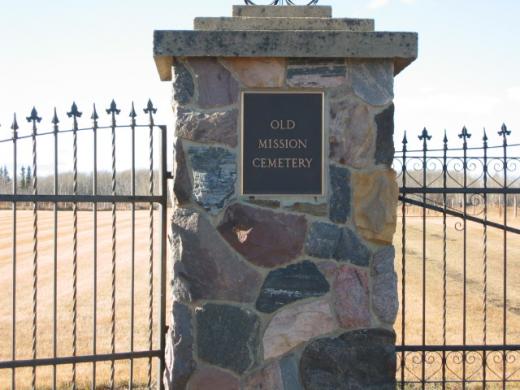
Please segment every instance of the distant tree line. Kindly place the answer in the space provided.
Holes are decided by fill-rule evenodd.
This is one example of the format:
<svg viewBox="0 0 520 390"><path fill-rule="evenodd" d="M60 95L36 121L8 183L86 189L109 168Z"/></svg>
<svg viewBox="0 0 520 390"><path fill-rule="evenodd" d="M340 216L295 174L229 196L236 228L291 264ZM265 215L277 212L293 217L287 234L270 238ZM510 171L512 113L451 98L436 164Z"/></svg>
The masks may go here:
<svg viewBox="0 0 520 390"><path fill-rule="evenodd" d="M22 166L20 169L17 181L17 194L32 194L33 191L32 182L33 177L31 167ZM132 189L131 170L126 170L116 173L116 184L115 191L117 195L131 195ZM143 196L150 195L150 182L149 171L145 170L136 170L135 175L135 194ZM94 191L93 186L94 178L92 173L78 173L77 178L77 195L93 195ZM68 172L59 174L58 181L58 195L70 195L74 194L74 177L72 172ZM105 171L97 173L97 195L112 195L112 173ZM6 166L0 168L0 194L12 194L13 179ZM54 175L38 177L37 189L39 194L46 195L50 195L54 194ZM154 188L153 195L160 195L160 177L158 172L154 172L153 178L154 182ZM11 203L4 202L4 204L0 204L0 208L11 208ZM51 208L52 204L47 205L41 204L38 206L43 209ZM20 208L29 207L30 205L19 204ZM59 208L68 208L72 206L64 204ZM129 205L120 205L122 209ZM87 208L91 205L81 205Z"/></svg>

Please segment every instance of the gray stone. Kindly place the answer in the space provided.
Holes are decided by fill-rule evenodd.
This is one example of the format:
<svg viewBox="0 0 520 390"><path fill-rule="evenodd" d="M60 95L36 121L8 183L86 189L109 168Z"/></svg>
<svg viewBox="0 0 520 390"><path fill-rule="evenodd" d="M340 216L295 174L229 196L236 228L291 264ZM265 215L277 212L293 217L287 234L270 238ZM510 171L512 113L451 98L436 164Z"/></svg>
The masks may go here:
<svg viewBox="0 0 520 390"><path fill-rule="evenodd" d="M371 255L370 251L366 245L361 241L353 231L346 227L342 229L342 233L334 256L335 259L341 261L350 261L352 264L360 266L368 266Z"/></svg>
<svg viewBox="0 0 520 390"><path fill-rule="evenodd" d="M238 110L234 109L225 111L207 112L202 112L194 109L182 107L176 107L175 113L176 115L176 136L197 142L206 143L211 142L224 144L236 148L238 135Z"/></svg>
<svg viewBox="0 0 520 390"><path fill-rule="evenodd" d="M197 365L193 357L193 350L192 317L188 307L178 302L174 302L172 309L172 322L166 336L166 360L164 376L164 383L166 388L170 390L184 390L189 380Z"/></svg>
<svg viewBox="0 0 520 390"><path fill-rule="evenodd" d="M374 276L381 274L390 273L394 273L395 246L386 246L375 253L373 258L371 270L371 275Z"/></svg>
<svg viewBox="0 0 520 390"><path fill-rule="evenodd" d="M389 103L393 100L393 84L394 66L391 61L383 61L350 61L349 66L350 74L352 82L352 87L357 96L366 102L372 105L379 106L385 105Z"/></svg>
<svg viewBox="0 0 520 390"><path fill-rule="evenodd" d="M257 316L251 311L227 305L207 304L196 312L198 353L199 359L211 364L230 370L238 374L242 374L254 366L259 340L259 334L260 322Z"/></svg>
<svg viewBox="0 0 520 390"><path fill-rule="evenodd" d="M293 58L347 58L370 59L390 59L390 65L394 64L394 73L398 73L416 59L418 35L414 33L394 32L368 32L364 33L337 31L237 31L168 31L160 30L154 32L154 56L159 70L164 69L172 57L197 57L201 58L214 57L270 57ZM276 7L293 9L296 7ZM167 74L163 71L163 78Z"/></svg>
<svg viewBox="0 0 520 390"><path fill-rule="evenodd" d="M376 164L383 164L389 167L391 167L393 163L395 152L395 148L393 140L394 130L394 105L392 105L376 116L375 119L377 126L377 133L375 159Z"/></svg>
<svg viewBox="0 0 520 390"><path fill-rule="evenodd" d="M230 30L234 31L255 30L313 30L332 30L341 31L364 32L374 31L374 19L368 19L333 18L313 17L300 18L288 17L279 17L275 18L257 17L200 17L194 19L194 29L208 31L221 31Z"/></svg>
<svg viewBox="0 0 520 390"><path fill-rule="evenodd" d="M330 147L330 158L335 162L355 168L361 169L373 166L376 140L376 128L372 110L369 105L356 99L350 98L345 99L330 101L330 131L329 135Z"/></svg>
<svg viewBox="0 0 520 390"><path fill-rule="evenodd" d="M305 239L307 225L305 217L298 215L276 212L266 209L247 206L240 204L235 204L227 208L222 222L218 230L230 245L252 263L258 266L267 268L280 266L291 262L301 254Z"/></svg>
<svg viewBox="0 0 520 390"><path fill-rule="evenodd" d="M192 190L192 186L188 171L183 147L183 143L181 139L177 138L174 144L174 166L173 170L174 174L173 192L176 200L179 205L182 205L190 201Z"/></svg>
<svg viewBox="0 0 520 390"><path fill-rule="evenodd" d="M288 64L287 71L287 84L292 87L313 88L325 88L336 87L345 83L347 79L346 76L346 69L345 60L333 60L305 59L291 59Z"/></svg>
<svg viewBox="0 0 520 390"><path fill-rule="evenodd" d="M174 100L178 103L183 105L190 103L194 95L194 87L195 89L193 78L191 74L187 68L180 62L175 62L173 66L173 84Z"/></svg>
<svg viewBox="0 0 520 390"><path fill-rule="evenodd" d="M174 211L172 219L172 229L173 273L173 292L178 301L189 302L206 299L211 300L223 300L241 302L255 302L262 280L260 274L245 263L228 247L207 219L195 211L178 207Z"/></svg>
<svg viewBox="0 0 520 390"><path fill-rule="evenodd" d="M348 218L350 217L351 207L350 173L347 169L330 165L330 194L329 217L331 221L338 223L346 223Z"/></svg>
<svg viewBox="0 0 520 390"><path fill-rule="evenodd" d="M320 222L314 222L311 226L305 246L306 253L311 256L322 258L333 258L336 252L341 235L341 229L337 225Z"/></svg>
<svg viewBox="0 0 520 390"><path fill-rule="evenodd" d="M206 209L212 211L217 211L225 206L228 201L233 198L235 191L235 185L237 173L236 158L235 154L223 148L213 147L189 147L188 154L193 173L193 196L197 203Z"/></svg>
<svg viewBox="0 0 520 390"><path fill-rule="evenodd" d="M275 209L280 208L280 201L274 200L272 200L258 199L251 198L247 200L247 203L249 203L253 205Z"/></svg>
<svg viewBox="0 0 520 390"><path fill-rule="evenodd" d="M228 70L224 67L214 58L189 58L189 64L195 73L198 89L198 105L202 108L213 108L231 105L238 101L239 91L239 85Z"/></svg>
<svg viewBox="0 0 520 390"><path fill-rule="evenodd" d="M289 17L293 18L304 17L317 17L328 18L332 17L332 7L328 6L316 6L312 7L300 6L285 7L275 6L243 6L235 5L233 8L233 16L238 17L261 17L265 18L280 17Z"/></svg>
<svg viewBox="0 0 520 390"><path fill-rule="evenodd" d="M298 300L314 297L318 297L327 293L330 288L329 284L325 278L318 269L315 264L309 261L305 261L297 264L290 265L285 268L274 270L269 273L261 289L261 291L256 303L256 307L260 312L271 313L284 306Z"/></svg>
<svg viewBox="0 0 520 390"><path fill-rule="evenodd" d="M393 246L387 246L375 254L373 259L371 272L372 276L372 305L374 312L382 322L392 325L395 321L398 312L399 306L397 291L397 276L394 270L394 266L395 250Z"/></svg>
<svg viewBox="0 0 520 390"><path fill-rule="evenodd" d="M295 212L303 213L319 217L324 217L328 215L328 206L326 203L320 204L303 203L297 202L290 206L286 206L285 209Z"/></svg>
<svg viewBox="0 0 520 390"><path fill-rule="evenodd" d="M283 384L283 390L303 390L303 388L300 379L298 364L295 355L290 355L281 359L279 365L280 365L281 373Z"/></svg>
<svg viewBox="0 0 520 390"><path fill-rule="evenodd" d="M305 348L300 361L300 369L303 385L306 390L392 390L396 389L395 376L396 372L395 333L380 329L372 329L349 332L335 338L324 338L313 341Z"/></svg>

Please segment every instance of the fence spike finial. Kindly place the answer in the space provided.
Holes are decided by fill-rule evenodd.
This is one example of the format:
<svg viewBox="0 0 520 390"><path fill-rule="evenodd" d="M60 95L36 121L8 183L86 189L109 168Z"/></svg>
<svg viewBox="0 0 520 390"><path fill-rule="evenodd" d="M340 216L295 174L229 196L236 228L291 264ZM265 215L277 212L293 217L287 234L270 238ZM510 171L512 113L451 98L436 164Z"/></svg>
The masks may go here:
<svg viewBox="0 0 520 390"><path fill-rule="evenodd" d="M502 125L501 130L498 134L504 137L504 138L512 134L510 130L509 131L505 123L503 124Z"/></svg>
<svg viewBox="0 0 520 390"><path fill-rule="evenodd" d="M26 117L27 121L30 122L36 123L36 122L40 123L42 119L42 118L38 116L38 113L35 107L32 108L32 109L29 117Z"/></svg>
<svg viewBox="0 0 520 390"><path fill-rule="evenodd" d="M129 116L130 117L133 119L137 117L137 114L135 110L134 102L132 102L131 106L131 110Z"/></svg>
<svg viewBox="0 0 520 390"><path fill-rule="evenodd" d="M11 127L11 131L12 129L15 134L19 128L17 121L17 116L15 112L14 114L13 121Z"/></svg>
<svg viewBox="0 0 520 390"><path fill-rule="evenodd" d="M467 139L471 138L472 134L469 133L466 126L463 126L463 128L461 134L458 135L459 138L464 140L465 143Z"/></svg>
<svg viewBox="0 0 520 390"><path fill-rule="evenodd" d="M428 141L432 139L432 136L429 135L428 131L425 126L424 128L420 136L419 135L419 140Z"/></svg>
<svg viewBox="0 0 520 390"><path fill-rule="evenodd" d="M488 140L487 132L485 128L483 130L483 140L486 144Z"/></svg>
<svg viewBox="0 0 520 390"><path fill-rule="evenodd" d="M71 107L71 111L67 113L67 115L70 119L72 117L76 118L80 118L82 116L82 112L79 111L77 106L75 102L74 101Z"/></svg>
<svg viewBox="0 0 520 390"><path fill-rule="evenodd" d="M57 113L56 107L54 107L53 113L53 117L51 123L56 126L57 125L60 123L58 118Z"/></svg>
<svg viewBox="0 0 520 390"><path fill-rule="evenodd" d="M444 136L443 140L444 144L447 144L448 142L447 131L445 128L444 132Z"/></svg>
<svg viewBox="0 0 520 390"><path fill-rule="evenodd" d="M147 106L144 110L145 113L150 113L155 114L157 111L156 107L155 109L151 100L152 99L149 99L147 105Z"/></svg>
<svg viewBox="0 0 520 390"><path fill-rule="evenodd" d="M106 109L107 114L112 114L119 115L121 111L121 110L117 108L117 105L114 99L113 99L110 104L110 105L109 109Z"/></svg>
<svg viewBox="0 0 520 390"><path fill-rule="evenodd" d="M407 133L405 129L404 134L404 136L402 142L403 145L407 145L408 143L407 137Z"/></svg>
<svg viewBox="0 0 520 390"><path fill-rule="evenodd" d="M91 116L91 120L96 121L99 119L99 115L98 115L95 103L93 105L93 111Z"/></svg>

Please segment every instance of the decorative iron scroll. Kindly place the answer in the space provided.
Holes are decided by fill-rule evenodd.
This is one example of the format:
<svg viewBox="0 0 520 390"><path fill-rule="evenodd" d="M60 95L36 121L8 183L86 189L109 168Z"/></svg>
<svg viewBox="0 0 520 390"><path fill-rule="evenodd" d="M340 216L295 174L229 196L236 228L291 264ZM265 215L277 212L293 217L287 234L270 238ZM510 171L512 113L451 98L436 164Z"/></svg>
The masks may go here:
<svg viewBox="0 0 520 390"><path fill-rule="evenodd" d="M297 4L293 2L295 1L289 0L273 0L273 1L266 5L304 5L310 6L315 5L320 1L318 0L313 0L309 2L306 4ZM244 0L246 5L257 5L251 0Z"/></svg>
<svg viewBox="0 0 520 390"><path fill-rule="evenodd" d="M397 370L402 376L399 382L409 384L413 383L464 384L477 383L488 385L495 383L504 383L511 384L520 382L519 351L515 349L511 350L496 350L489 348L491 350L452 350L448 346L445 350L425 351L401 351L397 353ZM466 368L463 370L464 364Z"/></svg>

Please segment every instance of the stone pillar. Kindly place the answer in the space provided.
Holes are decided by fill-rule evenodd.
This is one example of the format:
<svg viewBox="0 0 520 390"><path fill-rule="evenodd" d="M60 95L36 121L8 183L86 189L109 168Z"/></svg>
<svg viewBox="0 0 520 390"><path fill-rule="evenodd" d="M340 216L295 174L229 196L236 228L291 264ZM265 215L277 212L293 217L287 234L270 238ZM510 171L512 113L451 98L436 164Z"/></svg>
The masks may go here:
<svg viewBox="0 0 520 390"><path fill-rule="evenodd" d="M176 123L172 233L173 261L173 303L167 339L167 369L164 380L167 388L177 390L281 389L285 390L364 389L393 389L395 385L395 335L392 328L398 311L397 285L392 241L395 230L398 193L395 173L391 167L394 154L393 133L393 77L417 57L417 34L374 32L373 20L333 19L330 7L283 7L237 6L231 18L196 18L194 31L156 31L154 51L162 80L173 80ZM312 91L324 92L325 186L322 196L241 196L241 91L259 90Z"/></svg>

